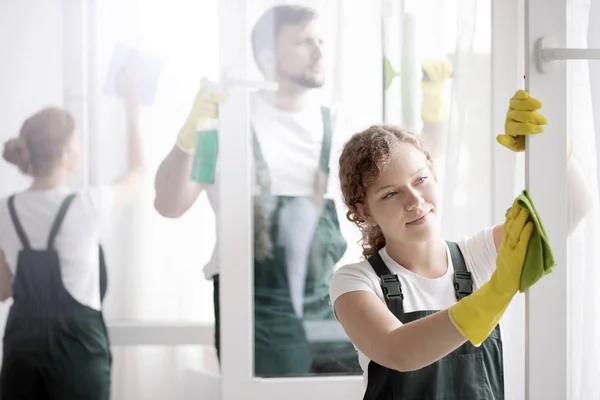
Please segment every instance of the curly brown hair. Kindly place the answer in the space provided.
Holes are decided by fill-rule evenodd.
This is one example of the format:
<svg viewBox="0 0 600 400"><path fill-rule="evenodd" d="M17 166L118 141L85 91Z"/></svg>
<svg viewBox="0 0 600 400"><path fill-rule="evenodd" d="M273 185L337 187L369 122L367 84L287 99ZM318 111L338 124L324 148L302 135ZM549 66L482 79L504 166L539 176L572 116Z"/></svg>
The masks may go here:
<svg viewBox="0 0 600 400"><path fill-rule="evenodd" d="M435 174L432 158L424 143L413 133L393 125L373 125L364 131L354 134L344 146L339 162L339 175L343 200L348 208L347 219L355 224L362 233L362 240L363 256L367 259L385 246L386 240L379 226L373 226L367 223L357 215L356 204L364 204L367 190L378 178L380 174L386 166L395 147L400 142L409 143L424 154L430 165L431 171Z"/></svg>
<svg viewBox="0 0 600 400"><path fill-rule="evenodd" d="M8 162L17 166L22 173L36 177L44 177L52 174L58 165L74 134L75 128L75 120L69 112L61 108L55 107L48 107L31 116L23 123L18 137L7 141L4 145L3 158Z"/></svg>

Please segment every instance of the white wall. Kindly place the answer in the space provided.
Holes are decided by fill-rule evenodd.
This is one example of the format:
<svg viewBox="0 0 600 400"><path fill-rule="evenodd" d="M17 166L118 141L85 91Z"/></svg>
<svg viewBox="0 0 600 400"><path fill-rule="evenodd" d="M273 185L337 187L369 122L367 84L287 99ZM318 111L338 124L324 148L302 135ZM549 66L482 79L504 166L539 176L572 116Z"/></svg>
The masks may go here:
<svg viewBox="0 0 600 400"><path fill-rule="evenodd" d="M2 52L0 67L0 146L13 137L17 136L21 125L25 118L46 105L61 105L63 101L63 85L62 78L63 58L62 11L61 0L1 0L0 5L0 48ZM18 170L4 161L0 161L0 198L26 187L28 180L19 174ZM0 304L0 332L4 331L5 320L10 303Z"/></svg>
<svg viewBox="0 0 600 400"><path fill-rule="evenodd" d="M0 65L0 143L17 135L23 120L30 114L47 105L62 105L63 99L62 61L63 57L62 46L62 11L61 0L1 0L0 5L0 47L2 54ZM0 197L26 186L27 182L14 168L3 161L0 165Z"/></svg>

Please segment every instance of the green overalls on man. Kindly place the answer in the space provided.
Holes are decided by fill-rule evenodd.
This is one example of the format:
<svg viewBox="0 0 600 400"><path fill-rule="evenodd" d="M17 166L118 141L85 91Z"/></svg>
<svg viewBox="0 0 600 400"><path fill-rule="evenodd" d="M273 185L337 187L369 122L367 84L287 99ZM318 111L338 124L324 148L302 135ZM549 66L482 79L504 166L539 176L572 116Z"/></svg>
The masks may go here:
<svg viewBox="0 0 600 400"><path fill-rule="evenodd" d="M333 273L335 264L340 260L348 246L341 232L333 199L324 199L308 257L303 306L303 319L298 317L293 307L286 267L285 249L277 244L279 214L286 205L299 199L291 196L275 196L270 194L270 182L269 171L256 136L253 130L253 146L256 171L256 180L262 191L255 198L255 222L261 211L259 204L269 203L274 206L270 216L269 238L273 246L270 256L262 260L254 260L254 298L255 376L275 376L304 375L312 372L361 373L356 351L350 341L312 343L308 340L303 321L335 320L329 298L329 281ZM332 134L330 109L322 107L323 137L319 167L324 176L328 176ZM219 316L219 279L215 276L215 315ZM217 317L215 335L216 348L220 350L220 323ZM255 250L259 244L259 234L255 232ZM255 223L255 229L260 229L261 224Z"/></svg>

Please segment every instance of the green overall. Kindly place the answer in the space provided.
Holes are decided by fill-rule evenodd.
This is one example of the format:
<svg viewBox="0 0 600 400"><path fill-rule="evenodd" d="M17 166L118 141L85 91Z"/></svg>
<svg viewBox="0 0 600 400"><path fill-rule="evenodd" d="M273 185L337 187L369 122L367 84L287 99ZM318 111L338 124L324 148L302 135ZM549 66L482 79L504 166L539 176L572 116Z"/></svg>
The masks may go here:
<svg viewBox="0 0 600 400"><path fill-rule="evenodd" d="M471 343L467 342L437 362L416 371L402 372L391 370L371 361L368 368L368 383L364 400L504 400L503 360L501 335L499 326L496 327L480 347L474 347ZM401 284L397 275L392 274L378 253L367 260L381 279L383 292L389 309L402 323L406 324L433 314L438 311L418 311L405 313L403 309L403 297ZM467 269L461 251L456 243L448 242L454 269L454 284L457 301L469 295L473 288L471 274Z"/></svg>
<svg viewBox="0 0 600 400"><path fill-rule="evenodd" d="M299 198L288 196L275 196L269 194L269 201L272 205L270 236L273 245L272 256L260 261L255 259L254 268L255 376L295 376L313 373L360 373L360 368L355 350L350 342L320 343L309 343L307 338L302 319L298 317L293 307L286 268L285 248L277 244L279 215L284 207ZM329 298L329 282L336 264L344 254L347 244L341 233L334 200L325 199L319 216L310 248L304 288L303 313L304 320L335 320ZM324 132L319 167L327 176L331 147L332 133L329 108L322 108ZM262 189L270 192L270 175L256 136L253 135L255 161L258 181ZM216 347L219 352L218 302L219 284L217 275L214 282L215 288Z"/></svg>
<svg viewBox="0 0 600 400"><path fill-rule="evenodd" d="M13 196L9 200L10 215L23 247L19 254L13 288L13 300L5 329L2 370L0 376L0 399L5 400L19 399L54 400L108 400L110 395L111 359L108 337L102 312L80 304L68 293L62 282L60 261L54 243L66 213L74 197L70 194L63 202L49 234L47 250L33 250L16 214ZM102 251L100 251L100 289L102 296L106 290L106 270Z"/></svg>

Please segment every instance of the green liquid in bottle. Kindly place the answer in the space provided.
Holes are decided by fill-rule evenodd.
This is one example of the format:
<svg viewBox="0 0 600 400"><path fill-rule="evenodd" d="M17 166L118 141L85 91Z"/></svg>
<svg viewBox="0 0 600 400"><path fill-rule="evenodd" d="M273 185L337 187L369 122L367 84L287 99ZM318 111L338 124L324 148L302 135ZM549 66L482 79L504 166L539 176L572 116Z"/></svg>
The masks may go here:
<svg viewBox="0 0 600 400"><path fill-rule="evenodd" d="M215 180L218 151L218 132L215 128L208 130L200 130L197 132L195 152L193 159L193 164L190 178L194 181L203 184L214 184Z"/></svg>

